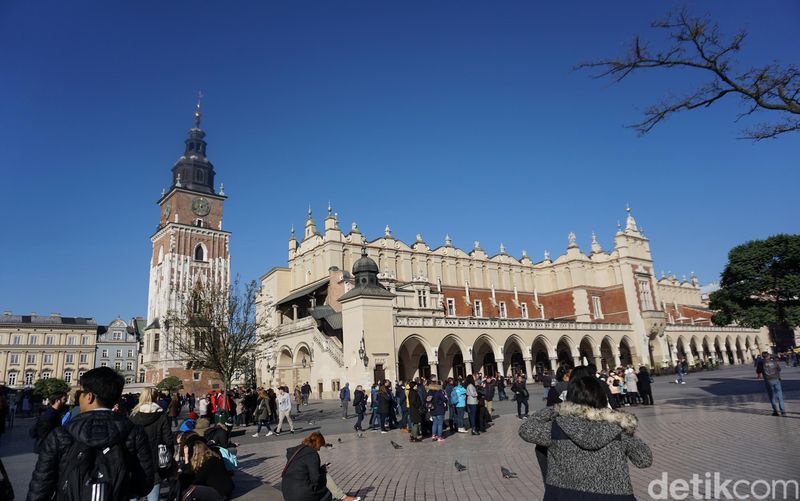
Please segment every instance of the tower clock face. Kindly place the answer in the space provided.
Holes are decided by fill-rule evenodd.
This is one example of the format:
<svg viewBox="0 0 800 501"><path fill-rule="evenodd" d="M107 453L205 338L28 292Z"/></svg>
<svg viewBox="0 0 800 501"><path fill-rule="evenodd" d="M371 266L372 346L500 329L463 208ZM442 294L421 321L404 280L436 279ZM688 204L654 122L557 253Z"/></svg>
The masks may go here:
<svg viewBox="0 0 800 501"><path fill-rule="evenodd" d="M209 214L210 208L208 201L204 198L200 197L196 198L192 201L192 209L195 214L199 216L205 216Z"/></svg>

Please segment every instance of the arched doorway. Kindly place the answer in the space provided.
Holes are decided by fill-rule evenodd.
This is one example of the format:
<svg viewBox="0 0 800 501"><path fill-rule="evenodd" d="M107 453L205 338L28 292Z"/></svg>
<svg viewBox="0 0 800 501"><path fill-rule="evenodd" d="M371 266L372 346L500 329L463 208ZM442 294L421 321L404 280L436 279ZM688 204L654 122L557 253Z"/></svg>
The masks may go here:
<svg viewBox="0 0 800 501"><path fill-rule="evenodd" d="M627 337L623 337L620 342L619 349L619 357L621 365L626 366L633 366L634 362L633 357L633 351L630 342Z"/></svg>
<svg viewBox="0 0 800 501"><path fill-rule="evenodd" d="M615 358L612 344L610 338L606 337L601 341L600 349L601 363L601 368L604 370L612 370L616 369L616 362Z"/></svg>
<svg viewBox="0 0 800 501"><path fill-rule="evenodd" d="M294 388L295 382L293 371L293 356L290 349L287 347L282 347L279 352L276 369L277 375L277 380L281 385L288 386L290 390Z"/></svg>
<svg viewBox="0 0 800 501"><path fill-rule="evenodd" d="M398 353L398 367L399 378L406 382L417 377L422 377L429 378L431 374L431 368L429 363L427 346L419 336L411 336L402 341Z"/></svg>
<svg viewBox="0 0 800 501"><path fill-rule="evenodd" d="M549 344L544 336L539 336L534 341L531 350L533 369L534 374L541 374L545 369L550 370L554 369L551 365L549 356L550 350ZM529 375L527 376L531 377L534 375ZM524 372L524 369L519 372Z"/></svg>
<svg viewBox="0 0 800 501"><path fill-rule="evenodd" d="M591 340L587 335L581 341L579 345L579 354L581 359L581 363L585 365L591 364L595 364L595 356L593 344Z"/></svg>
<svg viewBox="0 0 800 501"><path fill-rule="evenodd" d="M294 363L295 383L301 385L308 383L313 386L312 382L310 381L311 377L311 366L313 362L310 351L305 344L299 346L296 350ZM316 397L321 398L323 397L319 392Z"/></svg>
<svg viewBox="0 0 800 501"><path fill-rule="evenodd" d="M454 377L466 377L466 366L464 360L464 355L462 349L463 344L460 339L453 335L449 335L442 340L439 346L438 352L439 368L439 376L443 378Z"/></svg>
<svg viewBox="0 0 800 501"><path fill-rule="evenodd" d="M557 359L559 366L563 365L572 366L574 365L573 352L573 348L570 340L564 335L558 342L556 347Z"/></svg>
<svg viewBox="0 0 800 501"><path fill-rule="evenodd" d="M691 352L696 363L703 361L703 359L700 355L697 344L697 338L694 336L692 336L689 347L690 351Z"/></svg>
<svg viewBox="0 0 800 501"><path fill-rule="evenodd" d="M476 341L473 348L473 372L480 372L485 375L490 373L493 374L497 372L497 365L495 359L494 343L488 336L482 335Z"/></svg>
<svg viewBox="0 0 800 501"><path fill-rule="evenodd" d="M511 376L519 372L525 372L525 367L524 358L522 352L522 342L517 336L513 335L506 339L503 351L503 370L502 375Z"/></svg>

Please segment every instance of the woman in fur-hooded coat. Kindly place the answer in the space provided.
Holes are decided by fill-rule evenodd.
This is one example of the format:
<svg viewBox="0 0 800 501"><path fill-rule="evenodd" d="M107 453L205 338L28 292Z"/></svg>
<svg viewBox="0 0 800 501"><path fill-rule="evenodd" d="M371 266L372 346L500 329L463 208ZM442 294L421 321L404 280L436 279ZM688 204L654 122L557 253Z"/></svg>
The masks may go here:
<svg viewBox="0 0 800 501"><path fill-rule="evenodd" d="M591 376L570 381L566 402L546 408L534 414L520 426L519 434L523 440L547 447L547 465L544 500L557 501L579 499L589 501L613 500L626 501L635 500L628 467L628 460L640 469L652 465L652 454L648 446L640 439L634 436L637 423L636 417L632 414L609 409L606 394L601 382Z"/></svg>

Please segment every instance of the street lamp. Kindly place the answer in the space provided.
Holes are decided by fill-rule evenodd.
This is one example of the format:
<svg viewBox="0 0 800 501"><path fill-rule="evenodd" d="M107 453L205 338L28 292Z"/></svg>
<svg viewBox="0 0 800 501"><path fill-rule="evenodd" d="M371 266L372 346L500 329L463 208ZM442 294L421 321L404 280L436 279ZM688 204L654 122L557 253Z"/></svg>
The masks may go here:
<svg viewBox="0 0 800 501"><path fill-rule="evenodd" d="M366 352L365 341L363 331L362 332L362 340L361 338L360 343L359 352L358 350L360 360L363 362L365 368L369 367L368 366L368 358Z"/></svg>

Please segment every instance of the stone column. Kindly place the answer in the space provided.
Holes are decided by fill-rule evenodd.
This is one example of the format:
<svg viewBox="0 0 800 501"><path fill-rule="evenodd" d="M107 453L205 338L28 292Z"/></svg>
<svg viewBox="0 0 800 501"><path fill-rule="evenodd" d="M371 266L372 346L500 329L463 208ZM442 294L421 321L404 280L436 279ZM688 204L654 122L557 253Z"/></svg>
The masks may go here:
<svg viewBox="0 0 800 501"><path fill-rule="evenodd" d="M741 363L741 362L738 357L737 351L736 350L732 348L731 351L733 357L733 361L735 365L737 365Z"/></svg>
<svg viewBox="0 0 800 501"><path fill-rule="evenodd" d="M602 357L598 355L593 357L594 363L595 366L598 371L602 370Z"/></svg>
<svg viewBox="0 0 800 501"><path fill-rule="evenodd" d="M576 366L582 365L581 357L578 355L573 355L573 367L578 367Z"/></svg>
<svg viewBox="0 0 800 501"><path fill-rule="evenodd" d="M438 372L438 364L434 362L429 362L430 370L432 379L434 376L438 382L440 380Z"/></svg>
<svg viewBox="0 0 800 501"><path fill-rule="evenodd" d="M526 375L530 378L532 373L533 373L532 364L532 359L530 358L524 358ZM511 375L514 376L514 374Z"/></svg>
<svg viewBox="0 0 800 501"><path fill-rule="evenodd" d="M473 372L473 362L472 360L468 360L464 362L465 366L466 375L472 374Z"/></svg>
<svg viewBox="0 0 800 501"><path fill-rule="evenodd" d="M686 361L689 366L689 367L693 367L695 362L694 361L694 357L691 351L691 349L689 349L685 354Z"/></svg>
<svg viewBox="0 0 800 501"><path fill-rule="evenodd" d="M550 366L553 371L557 370L558 366L558 360L556 356L550 356L549 358Z"/></svg>
<svg viewBox="0 0 800 501"><path fill-rule="evenodd" d="M618 351L614 351L613 354L614 364L614 368L620 367L621 363Z"/></svg>
<svg viewBox="0 0 800 501"><path fill-rule="evenodd" d="M297 321L298 319L298 305L294 304L293 306L292 304L293 312L293 321Z"/></svg>
<svg viewBox="0 0 800 501"><path fill-rule="evenodd" d="M496 358L495 362L496 362L497 367L496 372L500 374L504 374L504 369L503 371L504 365L504 359L502 358ZM494 377L494 373L490 376ZM486 374L483 376L487 376Z"/></svg>

